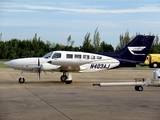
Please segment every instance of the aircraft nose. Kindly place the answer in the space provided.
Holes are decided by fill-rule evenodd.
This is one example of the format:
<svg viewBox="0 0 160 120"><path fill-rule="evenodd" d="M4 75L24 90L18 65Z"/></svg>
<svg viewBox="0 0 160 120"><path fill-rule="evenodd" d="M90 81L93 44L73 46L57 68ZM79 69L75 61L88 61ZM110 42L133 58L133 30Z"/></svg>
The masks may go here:
<svg viewBox="0 0 160 120"><path fill-rule="evenodd" d="M11 62L9 61L4 63L4 64L8 66L10 66Z"/></svg>
<svg viewBox="0 0 160 120"><path fill-rule="evenodd" d="M11 61L7 61L9 62L5 62L4 64L9 67L13 67L13 62Z"/></svg>

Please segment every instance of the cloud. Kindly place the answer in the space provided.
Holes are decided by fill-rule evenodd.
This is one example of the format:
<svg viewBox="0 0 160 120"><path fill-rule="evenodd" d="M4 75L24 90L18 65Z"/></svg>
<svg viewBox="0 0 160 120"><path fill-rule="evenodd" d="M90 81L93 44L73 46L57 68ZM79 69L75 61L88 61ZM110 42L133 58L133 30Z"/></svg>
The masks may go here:
<svg viewBox="0 0 160 120"><path fill-rule="evenodd" d="M150 24L160 25L160 22L145 22L143 23Z"/></svg>
<svg viewBox="0 0 160 120"><path fill-rule="evenodd" d="M155 12L160 12L160 5L145 6L143 7L128 9L117 9L113 10L109 9L111 10L107 9L102 9L86 8L87 7L83 8L72 8L62 7L46 6L30 5L26 5L28 6L24 6L28 9L41 10L52 10L61 11L70 12L85 13L93 13L97 14L112 13L116 14L127 13L140 13Z"/></svg>
<svg viewBox="0 0 160 120"><path fill-rule="evenodd" d="M32 10L27 10L17 9L1 9L2 12L36 12Z"/></svg>
<svg viewBox="0 0 160 120"><path fill-rule="evenodd" d="M156 12L160 12L160 4L156 4L155 6L155 4L143 6L135 8L125 9L107 9L107 7L103 6L99 7L101 6L90 6L80 5L79 6L80 7L76 7L78 6L77 4L61 4L58 6L55 5L57 4L52 4L52 6L48 4L47 6L47 4L41 5L43 4L39 5L35 5L19 4L17 5L3 6L3 8L6 8L6 10L2 10L4 11L17 12L32 12L36 10L36 11L43 10L54 11L58 11L64 13L68 12L83 13L100 14L105 14L110 13L115 14L132 13L139 13ZM9 9L8 11L7 9L8 7Z"/></svg>

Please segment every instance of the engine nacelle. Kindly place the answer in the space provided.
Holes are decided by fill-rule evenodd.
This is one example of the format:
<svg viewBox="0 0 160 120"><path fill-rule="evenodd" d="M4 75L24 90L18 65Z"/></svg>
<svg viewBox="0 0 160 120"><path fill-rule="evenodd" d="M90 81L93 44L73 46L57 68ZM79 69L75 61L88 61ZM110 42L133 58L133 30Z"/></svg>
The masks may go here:
<svg viewBox="0 0 160 120"><path fill-rule="evenodd" d="M47 63L45 63L41 65L41 70L48 71L57 69L61 66L55 65L54 65Z"/></svg>

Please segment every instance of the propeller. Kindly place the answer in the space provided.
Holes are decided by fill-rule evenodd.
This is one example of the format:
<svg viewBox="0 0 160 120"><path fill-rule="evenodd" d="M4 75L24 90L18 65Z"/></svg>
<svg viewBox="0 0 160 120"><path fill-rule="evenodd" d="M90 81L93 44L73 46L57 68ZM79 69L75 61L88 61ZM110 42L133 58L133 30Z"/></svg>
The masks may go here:
<svg viewBox="0 0 160 120"><path fill-rule="evenodd" d="M40 64L40 59L38 57L38 68L39 66L38 70L39 80L40 78L41 69Z"/></svg>

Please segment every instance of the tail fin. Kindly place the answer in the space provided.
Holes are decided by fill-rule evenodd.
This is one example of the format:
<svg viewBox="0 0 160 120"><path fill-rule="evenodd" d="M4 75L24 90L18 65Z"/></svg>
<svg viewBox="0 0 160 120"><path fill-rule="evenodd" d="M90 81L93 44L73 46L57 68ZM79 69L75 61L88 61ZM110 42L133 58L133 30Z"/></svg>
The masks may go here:
<svg viewBox="0 0 160 120"><path fill-rule="evenodd" d="M141 63L145 61L147 54L148 54L152 44L155 36L143 35L137 35L131 42L126 45L123 49L118 52L114 53L108 52L110 53L106 52L96 53L99 54L109 56L119 60L122 63L120 64L131 63Z"/></svg>
<svg viewBox="0 0 160 120"><path fill-rule="evenodd" d="M119 56L118 58L127 60L134 61L138 63L140 62L144 62L146 58L147 54L148 54L152 44L155 36L149 36L139 35L137 36L121 50L115 54L118 54L115 56Z"/></svg>

